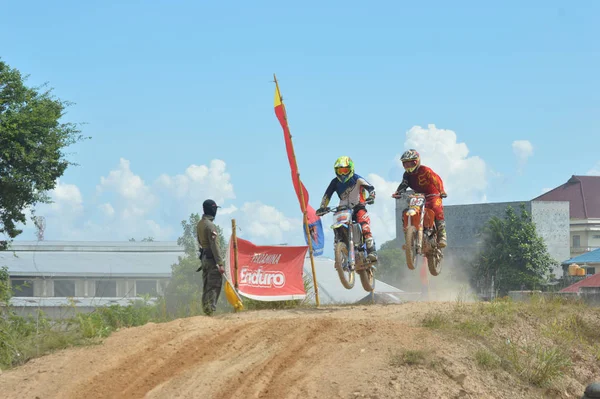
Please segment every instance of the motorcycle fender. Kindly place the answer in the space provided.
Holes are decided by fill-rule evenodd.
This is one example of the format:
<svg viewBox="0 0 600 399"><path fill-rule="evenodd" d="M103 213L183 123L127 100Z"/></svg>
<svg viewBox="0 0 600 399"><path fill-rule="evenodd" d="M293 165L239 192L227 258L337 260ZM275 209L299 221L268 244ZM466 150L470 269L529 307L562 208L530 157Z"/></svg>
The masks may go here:
<svg viewBox="0 0 600 399"><path fill-rule="evenodd" d="M342 227L343 227L347 228L347 224L342 222L338 222L340 223L335 223L332 225L331 226L332 229L336 229Z"/></svg>
<svg viewBox="0 0 600 399"><path fill-rule="evenodd" d="M412 211L411 213L415 212L414 213L414 215L410 214L410 224L417 228L418 230L420 223L420 212L417 211L419 210L413 209L409 209L408 211L404 212L403 216L403 220L404 228L406 229L409 225L408 219L409 217L408 212Z"/></svg>

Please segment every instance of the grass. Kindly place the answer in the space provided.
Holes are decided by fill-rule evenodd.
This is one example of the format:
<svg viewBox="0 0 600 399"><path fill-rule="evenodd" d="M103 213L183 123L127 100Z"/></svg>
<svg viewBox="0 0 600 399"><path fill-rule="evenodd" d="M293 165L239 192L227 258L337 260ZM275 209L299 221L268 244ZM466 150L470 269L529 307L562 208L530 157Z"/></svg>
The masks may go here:
<svg viewBox="0 0 600 399"><path fill-rule="evenodd" d="M497 355L490 351L486 349L479 349L475 354L475 360L478 366L483 369L490 370L498 368L500 366L501 360Z"/></svg>
<svg viewBox="0 0 600 399"><path fill-rule="evenodd" d="M466 320L459 322L456 326L457 329L464 334L471 337L483 337L488 334L493 326L493 324L484 320Z"/></svg>
<svg viewBox="0 0 600 399"><path fill-rule="evenodd" d="M152 320L158 320L158 307L143 300L139 300L128 306L113 305L109 307L99 308L91 313L80 313L72 317L59 320L51 320L41 311L27 317L18 316L9 306L0 307L0 368L4 369L24 364L30 359L64 348L96 343L97 339L106 337L120 328L143 325Z"/></svg>
<svg viewBox="0 0 600 399"><path fill-rule="evenodd" d="M600 362L600 343L595 343L591 348L591 352L593 356L596 361Z"/></svg>
<svg viewBox="0 0 600 399"><path fill-rule="evenodd" d="M559 383L562 377L569 376L577 380L583 378L575 373L571 356L578 356L600 362L600 309L587 306L579 301L557 295L553 296L534 295L528 302L516 302L508 298L501 298L487 303L467 304L461 292L454 304L445 312L430 312L420 321L424 327L436 330L441 334L450 335L451 339L466 340L472 344L474 339L481 345L473 351L472 358L477 367L484 370L504 369L527 383L537 387L551 387Z"/></svg>
<svg viewBox="0 0 600 399"><path fill-rule="evenodd" d="M390 366L399 367L405 365L418 365L426 363L427 353L422 350L404 350L403 352L392 355L390 362Z"/></svg>
<svg viewBox="0 0 600 399"><path fill-rule="evenodd" d="M500 350L505 366L509 371L513 371L524 380L536 386L542 387L549 386L551 382L560 377L572 366L571 360L560 347L546 347L540 344L527 345L523 346L512 344L507 344L506 347Z"/></svg>
<svg viewBox="0 0 600 399"><path fill-rule="evenodd" d="M422 326L434 329L440 329L447 325L451 322L445 314L438 312L430 313L426 315L422 322Z"/></svg>

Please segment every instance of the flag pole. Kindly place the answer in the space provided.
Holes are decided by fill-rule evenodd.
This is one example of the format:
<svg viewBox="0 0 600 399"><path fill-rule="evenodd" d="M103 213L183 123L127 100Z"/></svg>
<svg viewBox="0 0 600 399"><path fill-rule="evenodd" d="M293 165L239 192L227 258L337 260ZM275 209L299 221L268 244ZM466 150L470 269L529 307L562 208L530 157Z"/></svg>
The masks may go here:
<svg viewBox="0 0 600 399"><path fill-rule="evenodd" d="M300 178L300 175L295 154L293 147L292 137L288 122L285 106L283 106L284 117L286 122L290 139L293 161L297 172L298 184L301 200L301 207L303 214L303 222L306 234L308 238L309 250L313 280L315 295L316 307L320 306L318 286L316 276L313 253L312 238L309 230L307 212L304 200L302 185ZM282 105L283 102L276 77L274 73L274 80Z"/></svg>
<svg viewBox="0 0 600 399"><path fill-rule="evenodd" d="M237 292L238 289L238 249L237 242L236 227L236 223L235 219L232 219L232 235L234 254L234 275L233 277L234 287Z"/></svg>

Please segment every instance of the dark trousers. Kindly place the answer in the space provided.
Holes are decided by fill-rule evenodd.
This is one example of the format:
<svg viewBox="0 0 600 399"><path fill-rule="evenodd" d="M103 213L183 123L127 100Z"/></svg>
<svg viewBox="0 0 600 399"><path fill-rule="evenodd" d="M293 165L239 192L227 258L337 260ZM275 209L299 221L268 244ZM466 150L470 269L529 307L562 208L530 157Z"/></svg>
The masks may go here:
<svg viewBox="0 0 600 399"><path fill-rule="evenodd" d="M203 267L202 271L203 285L203 292L202 296L203 310L205 314L210 315L216 310L216 305L222 289L222 276L214 260L205 259L202 261Z"/></svg>

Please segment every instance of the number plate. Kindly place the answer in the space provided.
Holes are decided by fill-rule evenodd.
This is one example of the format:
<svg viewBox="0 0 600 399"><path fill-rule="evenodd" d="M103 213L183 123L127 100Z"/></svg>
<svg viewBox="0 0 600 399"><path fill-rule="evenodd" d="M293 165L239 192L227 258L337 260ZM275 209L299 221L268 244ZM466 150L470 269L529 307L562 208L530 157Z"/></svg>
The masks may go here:
<svg viewBox="0 0 600 399"><path fill-rule="evenodd" d="M412 206L422 206L424 202L424 198L420 197L411 197L409 205Z"/></svg>
<svg viewBox="0 0 600 399"><path fill-rule="evenodd" d="M343 223L348 223L351 221L352 215L352 211L350 210L344 210L334 214L334 220L336 224Z"/></svg>

